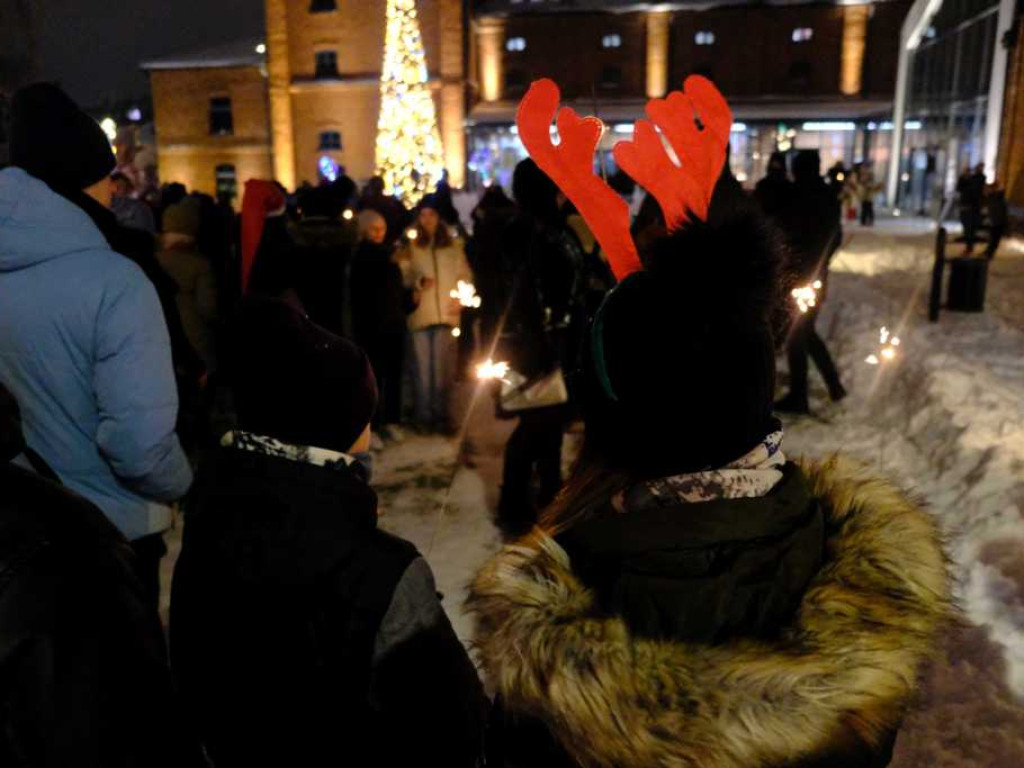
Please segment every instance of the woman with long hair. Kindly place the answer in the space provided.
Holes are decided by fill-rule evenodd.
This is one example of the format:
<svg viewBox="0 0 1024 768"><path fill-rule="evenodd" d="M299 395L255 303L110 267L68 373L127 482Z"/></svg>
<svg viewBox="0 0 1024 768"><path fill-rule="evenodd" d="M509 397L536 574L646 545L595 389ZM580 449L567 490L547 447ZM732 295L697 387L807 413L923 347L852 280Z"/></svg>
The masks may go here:
<svg viewBox="0 0 1024 768"><path fill-rule="evenodd" d="M782 426L772 416L776 364L771 322L780 253L768 227L731 184L719 182L706 223L695 218L651 246L644 268L626 276L604 302L585 340L579 383L586 430L584 446L568 483L531 532L487 562L474 581L469 599L480 662L497 697L489 766L699 766L703 768L867 768L887 765L921 665L935 650L950 613L950 583L937 524L914 500L848 459L795 462L784 455Z"/></svg>
<svg viewBox="0 0 1024 768"><path fill-rule="evenodd" d="M456 376L457 336L452 333L459 326L461 303L450 295L460 281L471 282L471 275L461 239L454 237L440 216L435 200L429 196L421 202L409 244L401 260L406 285L416 296L416 308L409 317L412 377L415 397L415 422L419 428L444 432L451 429L449 405L450 390Z"/></svg>

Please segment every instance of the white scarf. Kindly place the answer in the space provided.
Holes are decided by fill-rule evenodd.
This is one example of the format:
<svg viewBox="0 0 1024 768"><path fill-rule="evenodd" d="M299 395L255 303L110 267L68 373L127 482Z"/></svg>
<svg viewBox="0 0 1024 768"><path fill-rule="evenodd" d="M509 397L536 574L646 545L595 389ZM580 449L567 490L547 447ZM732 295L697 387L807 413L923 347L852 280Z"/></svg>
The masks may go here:
<svg viewBox="0 0 1024 768"><path fill-rule="evenodd" d="M759 498L768 494L783 478L782 467L788 462L781 448L784 432L780 428L767 436L752 450L739 459L720 469L677 475L641 484L625 493L624 503L625 509L635 509L653 505L664 505L681 502L698 503L722 499Z"/></svg>

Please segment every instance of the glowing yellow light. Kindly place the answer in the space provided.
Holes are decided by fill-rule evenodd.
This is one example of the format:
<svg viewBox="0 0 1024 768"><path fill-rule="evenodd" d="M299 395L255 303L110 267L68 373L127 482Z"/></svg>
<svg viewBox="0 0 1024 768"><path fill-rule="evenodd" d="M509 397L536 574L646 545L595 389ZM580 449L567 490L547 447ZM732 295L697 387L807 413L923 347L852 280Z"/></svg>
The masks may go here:
<svg viewBox="0 0 1024 768"><path fill-rule="evenodd" d="M900 339L896 336L892 337L891 342L890 342L893 347L898 347L900 344Z"/></svg>
<svg viewBox="0 0 1024 768"><path fill-rule="evenodd" d="M350 209L346 209L343 213L343 218L346 220L352 220L354 217L354 212Z"/></svg>
<svg viewBox="0 0 1024 768"><path fill-rule="evenodd" d="M479 308L481 305L481 299L476 293L475 285L459 280L456 289L450 291L450 297L459 300L461 306L469 308Z"/></svg>
<svg viewBox="0 0 1024 768"><path fill-rule="evenodd" d="M813 284L799 287L792 290L791 295L795 301L801 313L806 313L817 305L817 291L821 286L821 281L815 281Z"/></svg>
<svg viewBox="0 0 1024 768"><path fill-rule="evenodd" d="M418 236L418 231L414 228L409 228L406 233L406 237L411 241L415 241Z"/></svg>
<svg viewBox="0 0 1024 768"><path fill-rule="evenodd" d="M478 379L482 381L506 381L511 369L508 363L503 361L499 362L494 362L489 359L476 366L476 374Z"/></svg>
<svg viewBox="0 0 1024 768"><path fill-rule="evenodd" d="M265 54L267 49L266 45L263 43L259 43L255 49L257 54Z"/></svg>
<svg viewBox="0 0 1024 768"><path fill-rule="evenodd" d="M894 349L890 347L887 347L880 352L883 358L890 360L895 358L896 353Z"/></svg>
<svg viewBox="0 0 1024 768"><path fill-rule="evenodd" d="M836 177L837 181L841 182L845 180L845 174L841 172L839 174L838 172Z"/></svg>
<svg viewBox="0 0 1024 768"><path fill-rule="evenodd" d="M867 357L865 361L867 363L870 365L879 365L879 359L876 355L872 354Z"/></svg>
<svg viewBox="0 0 1024 768"><path fill-rule="evenodd" d="M110 117L106 117L100 122L100 126L111 143L115 142L117 135L117 123Z"/></svg>
<svg viewBox="0 0 1024 768"><path fill-rule="evenodd" d="M414 0L387 0L385 50L380 87L381 100L376 147L376 163L378 174L384 178L386 189L395 194L409 207L416 205L440 180L443 170L443 155L434 102L427 84L428 78L425 55Z"/></svg>
<svg viewBox="0 0 1024 768"><path fill-rule="evenodd" d="M461 337L462 333L460 327L454 327L451 332L452 337L457 338Z"/></svg>

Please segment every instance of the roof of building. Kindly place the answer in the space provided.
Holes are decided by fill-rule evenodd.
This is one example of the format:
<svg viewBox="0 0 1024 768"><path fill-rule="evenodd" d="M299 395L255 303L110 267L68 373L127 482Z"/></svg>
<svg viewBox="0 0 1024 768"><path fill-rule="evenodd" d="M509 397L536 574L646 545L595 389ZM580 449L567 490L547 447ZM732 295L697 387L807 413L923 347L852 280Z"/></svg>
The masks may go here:
<svg viewBox="0 0 1024 768"><path fill-rule="evenodd" d="M599 11L618 12L656 10L705 10L709 8L752 4L756 2L764 2L769 5L798 5L819 2L823 0L677 0L666 2L627 0L477 0L474 6L474 15L479 16L500 16L521 13L590 12ZM839 4L843 0L825 0ZM873 0L878 3L887 0Z"/></svg>
<svg viewBox="0 0 1024 768"><path fill-rule="evenodd" d="M142 62L140 66L145 70L168 70L235 67L248 66L258 67L265 63L265 53L258 52L258 47L264 44L262 40L250 38L195 51Z"/></svg>

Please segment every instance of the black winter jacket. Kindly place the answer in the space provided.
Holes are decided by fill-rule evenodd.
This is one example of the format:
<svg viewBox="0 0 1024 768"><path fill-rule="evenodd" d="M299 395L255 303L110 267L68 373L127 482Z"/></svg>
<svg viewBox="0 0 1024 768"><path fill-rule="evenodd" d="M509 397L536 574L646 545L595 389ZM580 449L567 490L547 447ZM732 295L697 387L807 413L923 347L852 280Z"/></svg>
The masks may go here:
<svg viewBox="0 0 1024 768"><path fill-rule="evenodd" d="M131 547L98 508L70 491L8 461L22 449L6 391L0 388L0 533L0 767L15 768L181 768L200 764L198 746L189 743L175 713L171 680L160 623L135 573Z"/></svg>
<svg viewBox="0 0 1024 768"><path fill-rule="evenodd" d="M484 698L476 672L440 605L429 569L412 545L377 529L376 496L353 469L343 465L319 466L283 457L223 447L200 477L198 504L188 513L181 556L176 567L171 610L171 651L176 680L215 766L410 765L474 766L482 753Z"/></svg>
<svg viewBox="0 0 1024 768"><path fill-rule="evenodd" d="M918 669L937 647L940 632L950 619L950 580L935 521L901 493L841 459L824 465L788 466L784 482L767 497L603 512L554 539L539 530L495 557L476 577L470 596L481 660L502 704L495 717L490 766L657 768L683 765L720 768L880 768L890 763L895 735L914 690Z"/></svg>

